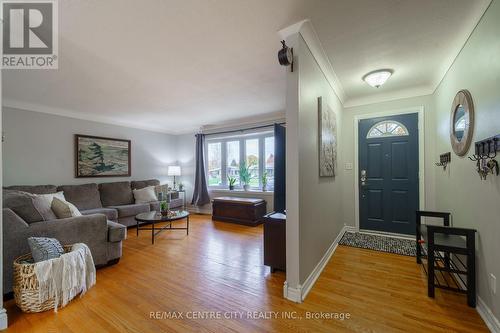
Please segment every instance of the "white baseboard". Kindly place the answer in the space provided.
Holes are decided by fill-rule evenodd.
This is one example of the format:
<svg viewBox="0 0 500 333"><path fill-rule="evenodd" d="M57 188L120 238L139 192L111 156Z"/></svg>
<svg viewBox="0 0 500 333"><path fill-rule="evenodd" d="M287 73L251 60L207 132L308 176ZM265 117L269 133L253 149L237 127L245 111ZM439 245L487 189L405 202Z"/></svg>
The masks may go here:
<svg viewBox="0 0 500 333"><path fill-rule="evenodd" d="M299 284L299 288L295 288L289 287L287 282L285 280L284 285L284 297L287 299L292 301L296 303L301 303L302 300L301 295L300 285Z"/></svg>
<svg viewBox="0 0 500 333"><path fill-rule="evenodd" d="M498 319L497 319L489 308L485 303L480 297L477 297L477 304L476 309L479 314L480 315L491 332L496 333L500 333L500 323Z"/></svg>
<svg viewBox="0 0 500 333"><path fill-rule="evenodd" d="M0 311L0 330L4 330L7 329L8 323L6 310L3 308L1 308Z"/></svg>
<svg viewBox="0 0 500 333"><path fill-rule="evenodd" d="M345 232L349 231L354 230L354 227L348 226L344 226L323 256L316 266L302 285L298 284L297 288L291 288L285 280L284 287L284 297L288 299L297 303L304 301L310 291L322 272L337 248L338 244L342 238Z"/></svg>

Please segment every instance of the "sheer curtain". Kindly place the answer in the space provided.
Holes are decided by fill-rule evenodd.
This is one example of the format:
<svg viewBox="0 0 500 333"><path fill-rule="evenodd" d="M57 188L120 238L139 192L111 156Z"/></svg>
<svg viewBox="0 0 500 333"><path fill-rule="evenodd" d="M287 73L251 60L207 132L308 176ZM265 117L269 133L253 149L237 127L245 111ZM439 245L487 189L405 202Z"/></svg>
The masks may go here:
<svg viewBox="0 0 500 333"><path fill-rule="evenodd" d="M196 161L195 182L192 201L191 204L197 206L202 206L206 204L210 203L210 198L208 192L206 178L205 174L204 159L204 150L205 134L196 134Z"/></svg>

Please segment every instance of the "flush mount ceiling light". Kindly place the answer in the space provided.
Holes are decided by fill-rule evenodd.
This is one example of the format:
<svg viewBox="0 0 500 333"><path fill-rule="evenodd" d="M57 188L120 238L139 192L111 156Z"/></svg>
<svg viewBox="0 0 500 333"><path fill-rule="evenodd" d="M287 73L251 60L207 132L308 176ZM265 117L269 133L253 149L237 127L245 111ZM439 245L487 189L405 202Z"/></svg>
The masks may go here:
<svg viewBox="0 0 500 333"><path fill-rule="evenodd" d="M368 84L373 87L378 88L386 82L389 78L392 75L393 71L388 69L385 69L381 70L377 70L366 74L362 79Z"/></svg>

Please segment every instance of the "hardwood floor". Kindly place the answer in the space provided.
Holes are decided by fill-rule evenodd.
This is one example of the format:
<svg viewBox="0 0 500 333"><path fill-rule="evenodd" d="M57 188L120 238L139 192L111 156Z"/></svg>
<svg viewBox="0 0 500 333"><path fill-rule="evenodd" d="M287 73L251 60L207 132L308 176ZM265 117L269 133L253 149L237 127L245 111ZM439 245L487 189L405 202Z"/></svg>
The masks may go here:
<svg viewBox="0 0 500 333"><path fill-rule="evenodd" d="M136 238L135 229L128 230L128 238L124 243L123 258L117 265L97 271L97 284L83 298L75 300L57 313L23 314L11 300L6 305L10 327L7 332L258 332L487 332L488 330L475 310L466 306L465 296L437 290L435 300L427 298L424 274L413 258L347 247L339 247L304 303L296 304L282 298L285 273L270 274L269 269L262 264L262 227L248 227L217 222L213 223L208 216L194 215L191 220L189 237L182 231L162 232L152 246L150 232L143 232ZM274 311L298 316L303 319L251 319L247 312ZM349 313L351 319L307 319L307 311L313 314L339 312ZM186 318L191 315L203 315L203 311L221 312L222 318L206 319ZM165 318L166 313L180 312L184 318ZM235 319L224 319L224 310L234 314ZM160 312L152 319L151 312Z"/></svg>

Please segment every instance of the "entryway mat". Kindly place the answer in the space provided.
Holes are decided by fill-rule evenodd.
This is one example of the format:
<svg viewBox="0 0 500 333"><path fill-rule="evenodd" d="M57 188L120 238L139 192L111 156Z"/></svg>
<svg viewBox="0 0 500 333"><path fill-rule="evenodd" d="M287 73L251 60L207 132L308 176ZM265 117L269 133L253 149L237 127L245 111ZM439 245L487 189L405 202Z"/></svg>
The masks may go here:
<svg viewBox="0 0 500 333"><path fill-rule="evenodd" d="M339 243L341 245L373 250L407 256L416 256L416 245L415 240L391 237L389 236L368 234L357 232L346 232Z"/></svg>

